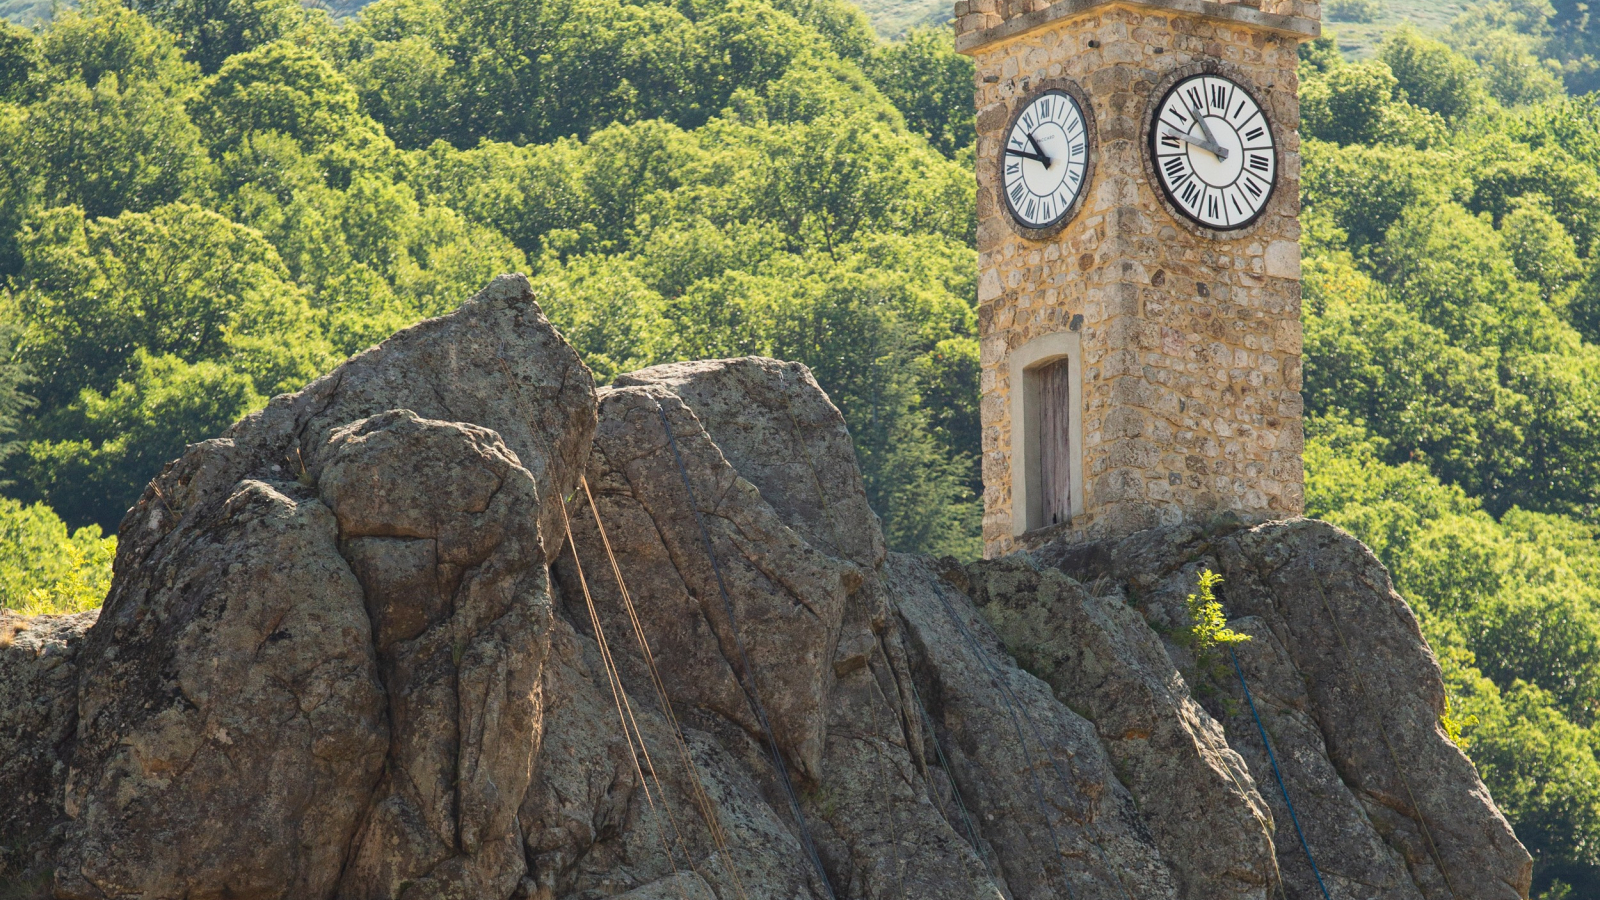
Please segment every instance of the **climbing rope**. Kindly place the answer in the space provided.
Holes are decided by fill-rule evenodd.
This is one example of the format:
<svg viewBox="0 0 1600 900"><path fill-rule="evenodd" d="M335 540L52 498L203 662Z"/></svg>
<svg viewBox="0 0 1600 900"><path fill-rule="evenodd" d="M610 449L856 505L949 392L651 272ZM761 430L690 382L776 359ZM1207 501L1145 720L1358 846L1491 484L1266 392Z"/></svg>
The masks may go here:
<svg viewBox="0 0 1600 900"><path fill-rule="evenodd" d="M966 640L973 653L1001 693L1006 703L1017 734L1018 745L1022 750L1026 767L1029 772L1037 806L1048 831L1058 860L1064 856L1058 834L1048 811L1042 784L1038 776L1031 752L1028 748L1018 708L1014 703L1008 687L1004 685L982 652L981 647L970 633L948 600L936 590L947 615ZM1063 867L1062 879L1070 899L1076 896Z"/></svg>
<svg viewBox="0 0 1600 900"><path fill-rule="evenodd" d="M737 629L734 609L709 535L664 407L658 401L657 409L684 486L708 557L711 563L729 627L744 673L743 679L735 673L759 722L766 740L775 770L799 828L802 845L817 873L828 900L836 900L836 896L817 852L792 782L758 692L754 670ZM743 684L746 677L750 684Z"/></svg>
<svg viewBox="0 0 1600 900"><path fill-rule="evenodd" d="M935 750L936 756L948 781L970 843L979 860L990 874L994 874L982 850L971 819L954 777L953 771L937 734L935 724L922 701L913 678L910 685L917 708L921 715Z"/></svg>
<svg viewBox="0 0 1600 900"><path fill-rule="evenodd" d="M1054 753L1039 731L1037 724L1021 705L981 647L942 592L936 592L947 615L955 625L998 689L1009 710L1030 774L1035 770L1022 726L1024 719L1035 740L1045 752L1053 770L1065 789L1071 782ZM1126 897L1132 900L1131 891L1126 882L1124 870L1112 863L1100 842L1093 837L1087 824L1082 826L1086 840L1097 850L1103 866L1114 872L1114 877ZM1051 835L1058 857L1063 856L1058 838L1043 799L1043 793L1037 775L1033 774L1036 799ZM1074 895L1071 886L1063 872L1063 883L1067 886L1069 897Z"/></svg>
<svg viewBox="0 0 1600 900"><path fill-rule="evenodd" d="M675 746L690 777L692 796L728 876L740 900L747 900L748 896L731 855L731 848L717 812L704 785L671 702L634 604L585 476L580 476L580 483L588 502L597 531L607 555L626 612L650 674L659 705L669 723Z"/></svg>
<svg viewBox="0 0 1600 900"><path fill-rule="evenodd" d="M642 732L639 728L613 659L577 552L564 502L561 505L568 545L571 549L578 577L584 596L623 732L628 743L632 762L647 802L655 816L656 829L674 876L674 882L683 900L688 900L687 893L676 877L679 873L671 848L661 827L660 814L652 797L649 783L640 764L641 751L661 798L662 806L672 820L672 827L692 869L694 862L671 814L660 779L649 756Z"/></svg>
<svg viewBox="0 0 1600 900"><path fill-rule="evenodd" d="M905 900L909 900L905 885L905 866L900 854L897 816L889 781L885 774L885 770L889 763L883 750L888 741L880 727L877 705L874 701L870 715L872 720L874 753L878 761L877 772L890 831L891 860L893 867L895 881L899 888L899 894ZM880 645L878 649L887 662L887 656ZM876 686L876 676L871 676ZM886 704L888 695L884 695ZM870 677L870 663L868 669Z"/></svg>
<svg viewBox="0 0 1600 900"><path fill-rule="evenodd" d="M1234 667L1270 762L1277 782L1298 836L1301 846L1325 900L1331 900L1298 819L1296 810L1289 796L1284 779L1278 764L1266 731L1260 718L1236 655L1230 646L1229 651Z"/></svg>
<svg viewBox="0 0 1600 900"><path fill-rule="evenodd" d="M1356 663L1339 621L1328 599L1314 564L1307 563L1324 607L1328 614L1361 694L1369 715L1376 723L1393 765L1416 815L1416 820L1428 845L1429 851L1452 898L1460 897L1454 888L1421 809L1411 788L1382 718L1378 716L1367 690L1359 667Z"/></svg>
<svg viewBox="0 0 1600 900"><path fill-rule="evenodd" d="M962 815L962 824L966 829L966 838L973 848L973 853L992 879L994 875L978 841L978 831L974 830L971 815L966 814L966 803L962 798L962 791L955 781L955 774L940 742L938 729L933 728L933 718L923 704L915 679L907 679L912 699L928 730L928 737L933 743L933 751L950 783L950 795L955 797L955 805ZM806 462L806 471L811 473L811 487L816 488L816 497L827 520L827 529L834 540L834 550L843 554L843 549L838 538L838 523L834 519L834 504L828 502L826 490L822 490L822 480L818 473L818 465L800 431L800 421L795 418L794 406L789 401L788 389L781 394L784 399L784 413L789 419L789 431ZM893 674L894 664L880 641L878 652L883 658L883 663ZM899 604L891 593L887 595L893 615L901 615ZM780 376L787 386L787 371ZM901 692L901 705L907 700ZM904 895L904 878L900 889ZM878 720L874 718L874 728Z"/></svg>

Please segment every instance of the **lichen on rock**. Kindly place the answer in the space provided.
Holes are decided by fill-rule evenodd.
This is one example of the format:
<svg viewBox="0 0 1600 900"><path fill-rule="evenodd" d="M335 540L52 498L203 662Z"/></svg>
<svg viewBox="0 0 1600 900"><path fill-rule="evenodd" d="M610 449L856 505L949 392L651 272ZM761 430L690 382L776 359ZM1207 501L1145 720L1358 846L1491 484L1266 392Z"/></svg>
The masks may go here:
<svg viewBox="0 0 1600 900"><path fill-rule="evenodd" d="M1436 662L1382 568L1355 539L1316 521L1153 530L1115 542L1055 544L972 565L886 551L842 417L803 365L755 357L654 366L602 388L540 311L523 277L503 276L453 314L412 327L184 454L153 481L123 522L113 589L99 614L33 619L0 612L0 794L0 895L76 898L402 898L898 900L1311 897L1315 887L1238 684L1198 666L1172 634L1200 567L1219 571L1231 627L1253 638L1234 647L1329 890L1336 898L1526 898L1530 863L1469 763L1438 729L1443 694Z"/></svg>

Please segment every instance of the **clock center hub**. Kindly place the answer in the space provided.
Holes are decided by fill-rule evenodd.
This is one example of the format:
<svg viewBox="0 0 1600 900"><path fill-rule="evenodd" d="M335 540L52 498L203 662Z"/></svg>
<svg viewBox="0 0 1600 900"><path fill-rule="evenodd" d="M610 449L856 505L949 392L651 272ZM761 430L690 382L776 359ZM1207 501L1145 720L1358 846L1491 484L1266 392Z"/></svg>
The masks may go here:
<svg viewBox="0 0 1600 900"><path fill-rule="evenodd" d="M1071 143L1064 129L1055 122L1046 122L1031 134L1052 162L1049 166L1031 159L1024 162L1023 169L1024 178L1031 192L1040 195L1046 195L1054 193L1066 176L1068 159Z"/></svg>
<svg viewBox="0 0 1600 900"><path fill-rule="evenodd" d="M1237 131L1221 116L1205 115L1205 121L1217 144L1228 152L1225 160L1209 151L1193 144L1187 145L1188 158L1197 177L1211 187L1222 188L1232 185L1238 180L1244 165L1243 143ZM1197 122L1189 133L1196 137L1205 137Z"/></svg>

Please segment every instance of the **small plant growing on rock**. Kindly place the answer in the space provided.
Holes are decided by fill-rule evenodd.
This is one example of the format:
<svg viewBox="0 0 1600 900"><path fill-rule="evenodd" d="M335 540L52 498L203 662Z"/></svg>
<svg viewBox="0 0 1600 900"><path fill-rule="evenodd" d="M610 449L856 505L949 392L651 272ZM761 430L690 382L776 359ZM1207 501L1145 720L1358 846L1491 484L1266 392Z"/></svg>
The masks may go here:
<svg viewBox="0 0 1600 900"><path fill-rule="evenodd" d="M1223 581L1222 577L1207 569L1200 573L1196 592L1188 595L1185 602L1190 621L1189 628L1179 632L1179 641L1195 654L1197 666L1206 672L1214 669L1220 661L1216 652L1219 647L1249 641L1252 637L1231 630L1227 625L1222 606L1215 596L1215 586Z"/></svg>
<svg viewBox="0 0 1600 900"><path fill-rule="evenodd" d="M1459 718L1453 708L1451 696L1447 693L1445 697L1444 711L1440 717L1440 723L1450 741L1460 748L1465 749L1463 742L1463 729L1479 725L1479 718L1474 713Z"/></svg>

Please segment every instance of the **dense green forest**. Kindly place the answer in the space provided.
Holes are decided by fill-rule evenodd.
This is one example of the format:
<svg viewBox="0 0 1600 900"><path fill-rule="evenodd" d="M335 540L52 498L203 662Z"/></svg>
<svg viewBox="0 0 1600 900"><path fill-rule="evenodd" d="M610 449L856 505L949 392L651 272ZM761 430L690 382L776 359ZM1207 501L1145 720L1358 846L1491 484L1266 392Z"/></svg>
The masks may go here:
<svg viewBox="0 0 1600 900"><path fill-rule="evenodd" d="M451 310L496 272L529 271L548 311L603 377L662 360L757 353L806 361L846 414L874 504L894 547L971 557L978 548L972 68L938 29L883 43L843 0L380 0L345 22L290 0L92 2L41 27L0 29L0 594L4 605L36 612L93 608L105 594L116 525L145 482L181 449L410 322ZM1581 5L1499 1L1467 10L1444 42L1401 28L1369 60L1346 60L1330 38L1303 50L1307 458L1309 511L1350 529L1377 550L1418 612L1446 668L1459 738L1538 861L1537 889L1550 897L1600 895L1600 232L1600 118L1594 29Z"/></svg>

